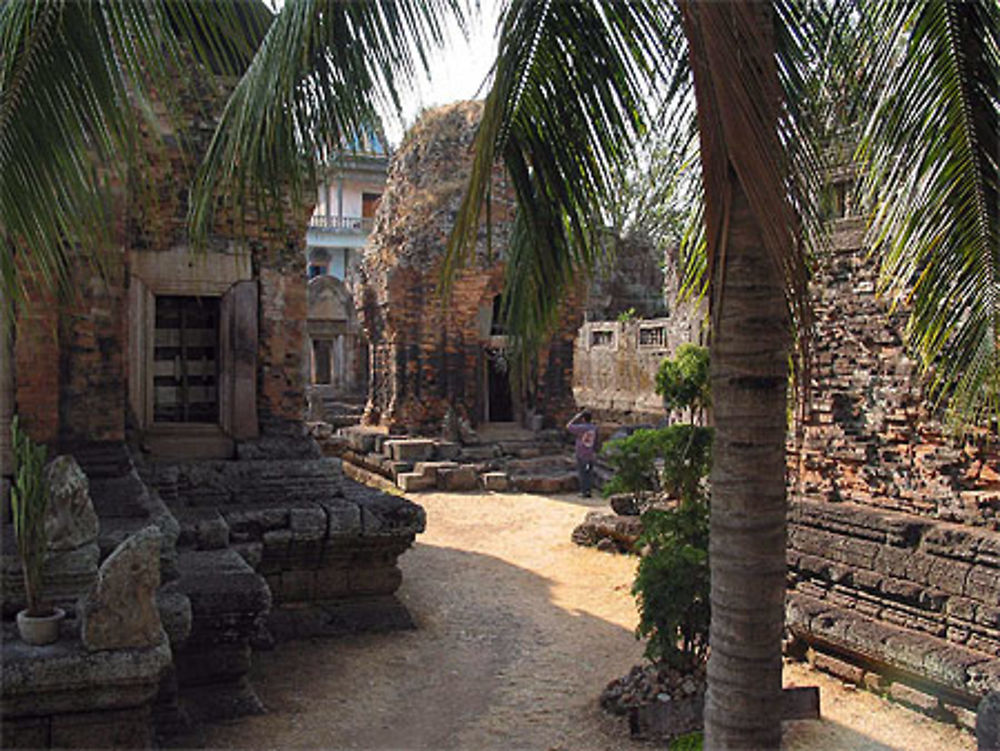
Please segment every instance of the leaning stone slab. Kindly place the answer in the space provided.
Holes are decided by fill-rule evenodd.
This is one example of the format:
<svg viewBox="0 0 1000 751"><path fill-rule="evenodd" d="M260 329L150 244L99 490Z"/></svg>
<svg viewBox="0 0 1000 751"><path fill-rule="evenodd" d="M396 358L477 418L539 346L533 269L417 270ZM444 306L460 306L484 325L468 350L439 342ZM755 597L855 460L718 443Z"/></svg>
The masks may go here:
<svg viewBox="0 0 1000 751"><path fill-rule="evenodd" d="M447 469L442 469L437 472L437 483L439 488L446 491L455 492L459 492L475 490L479 487L478 475L473 467L468 465Z"/></svg>
<svg viewBox="0 0 1000 751"><path fill-rule="evenodd" d="M44 482L49 495L49 504L45 524L50 550L59 551L71 550L94 542L98 539L99 523L90 495L88 478L74 458L68 455L59 455L44 468Z"/></svg>
<svg viewBox="0 0 1000 751"><path fill-rule="evenodd" d="M143 529L126 539L105 561L99 569L97 580L80 607L81 623L81 640L89 651L151 647L165 640L156 600L156 590L160 583L159 557L162 534L158 528L151 526Z"/></svg>

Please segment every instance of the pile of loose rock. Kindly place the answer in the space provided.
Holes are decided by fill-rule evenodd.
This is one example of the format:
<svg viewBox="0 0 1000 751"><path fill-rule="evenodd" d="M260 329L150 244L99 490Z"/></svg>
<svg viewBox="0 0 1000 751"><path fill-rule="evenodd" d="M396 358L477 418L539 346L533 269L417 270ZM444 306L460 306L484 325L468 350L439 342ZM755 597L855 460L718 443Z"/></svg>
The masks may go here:
<svg viewBox="0 0 1000 751"><path fill-rule="evenodd" d="M643 531L641 515L644 511L654 508L670 508L673 502L665 496L652 493L629 493L612 495L609 499L610 509L589 512L582 523L573 530L571 538L574 543L583 546L595 547L606 552L629 553L640 553L639 539Z"/></svg>
<svg viewBox="0 0 1000 751"><path fill-rule="evenodd" d="M600 696L601 706L607 711L617 715L629 717L630 730L633 736L660 739L668 739L701 729L706 683L706 675L704 665L690 673L684 673L664 665L647 663L634 666L626 675L609 683Z"/></svg>

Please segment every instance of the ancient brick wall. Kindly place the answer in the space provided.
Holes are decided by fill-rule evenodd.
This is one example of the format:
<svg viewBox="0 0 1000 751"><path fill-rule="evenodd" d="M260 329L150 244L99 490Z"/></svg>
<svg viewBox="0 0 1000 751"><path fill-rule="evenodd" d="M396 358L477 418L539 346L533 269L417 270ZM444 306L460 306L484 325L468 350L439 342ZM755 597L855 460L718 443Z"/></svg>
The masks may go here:
<svg viewBox="0 0 1000 751"><path fill-rule="evenodd" d="M803 497L834 502L846 501L996 529L1000 527L1000 455L984 441L955 441L925 403L915 364L906 354L901 334L905 312L892 312L875 295L877 268L862 245L864 227L860 218L836 221L831 253L823 262L814 285L816 320L814 386L810 394L808 417L799 425L800 441L790 447L795 492Z"/></svg>
<svg viewBox="0 0 1000 751"><path fill-rule="evenodd" d="M190 250L186 227L188 193L199 159L206 149L228 90L224 82L193 68L180 81L180 101L186 117L171 117L159 106L157 124L143 123L140 128L146 147L140 155L141 163L115 174L115 209L112 245L98 266L81 263L75 277L80 281L70 299L55 308L35 299L22 313L17 326L16 410L24 415L36 438L52 442L57 438L70 447L82 441L119 441L125 438L130 371L137 370L143 358L129 334L137 327L149 325L128 300L135 282L134 255L170 254L192 279L216 257L246 256L246 273L258 283L257 414L263 431L284 430L304 419L307 377L306 340L306 285L303 250L310 206L285 210L283 217L259 216L251 211L238 225L235 217L220 213L204 252ZM190 291L172 290L166 294L206 294L197 284Z"/></svg>
<svg viewBox="0 0 1000 751"><path fill-rule="evenodd" d="M474 251L452 285L450 297L444 302L439 286L445 249L467 182L472 159L471 147L481 112L482 103L462 102L426 113L413 127L394 156L372 236L364 256L358 300L362 323L372 346L372 380L366 421L412 432L437 431L450 407L475 425L484 419L489 352L503 351L503 337L491 331L493 304L503 285L503 258L513 213L513 195L500 168L495 171L491 210L491 243L484 226ZM558 332L539 355L532 396L536 408L551 420L562 420L574 409L569 383L572 365L572 336L580 317L578 303L570 303ZM515 420L523 415L529 396L514 392Z"/></svg>
<svg viewBox="0 0 1000 751"><path fill-rule="evenodd" d="M867 671L879 676L871 686L889 692L923 711L961 721L980 694L1000 687L1000 522L996 516L1000 495L997 453L985 442L954 440L926 404L915 364L907 357L901 335L905 312L892 312L875 295L877 267L863 244L863 220L851 218L835 221L831 254L822 260L815 282L816 330L814 372L808 412L789 444L790 491L788 628L821 653L816 661L849 680L870 683Z"/></svg>

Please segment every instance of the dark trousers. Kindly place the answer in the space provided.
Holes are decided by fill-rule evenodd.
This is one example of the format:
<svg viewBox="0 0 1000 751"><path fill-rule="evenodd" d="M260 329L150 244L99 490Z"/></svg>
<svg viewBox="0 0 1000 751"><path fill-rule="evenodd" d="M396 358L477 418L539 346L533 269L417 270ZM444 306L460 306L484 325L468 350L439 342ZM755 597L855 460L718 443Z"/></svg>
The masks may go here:
<svg viewBox="0 0 1000 751"><path fill-rule="evenodd" d="M591 496L592 481L593 460L588 460L577 458L577 467L579 483L579 490L582 496Z"/></svg>

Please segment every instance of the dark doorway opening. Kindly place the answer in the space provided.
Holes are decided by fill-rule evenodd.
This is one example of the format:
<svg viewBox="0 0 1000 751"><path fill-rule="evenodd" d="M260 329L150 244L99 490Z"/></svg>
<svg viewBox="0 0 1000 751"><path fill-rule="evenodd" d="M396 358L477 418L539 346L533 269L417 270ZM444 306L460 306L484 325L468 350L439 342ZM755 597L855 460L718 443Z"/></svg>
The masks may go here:
<svg viewBox="0 0 1000 751"><path fill-rule="evenodd" d="M502 352L487 350L487 379L488 399L486 420L490 422L509 422L514 420L513 405L508 364Z"/></svg>

